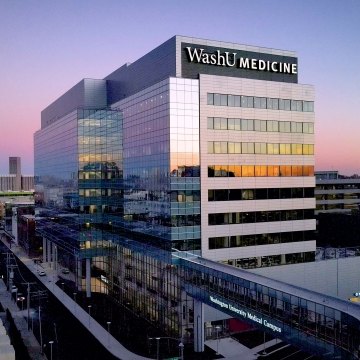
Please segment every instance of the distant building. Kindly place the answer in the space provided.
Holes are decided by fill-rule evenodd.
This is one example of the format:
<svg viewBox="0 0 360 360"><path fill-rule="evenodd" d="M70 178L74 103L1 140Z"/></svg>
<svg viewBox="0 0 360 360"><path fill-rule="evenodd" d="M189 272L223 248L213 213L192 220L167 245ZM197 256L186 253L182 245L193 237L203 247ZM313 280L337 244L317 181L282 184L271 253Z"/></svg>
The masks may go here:
<svg viewBox="0 0 360 360"><path fill-rule="evenodd" d="M34 177L27 175L21 175L21 157L9 157L9 175L0 175L0 192L13 191L30 191L34 189Z"/></svg>
<svg viewBox="0 0 360 360"><path fill-rule="evenodd" d="M337 171L319 171L315 172L316 180L315 197L316 195L316 208L315 213L317 221L317 233L316 238L318 247L358 247L360 244L360 235L359 231L360 225L360 178L356 175L349 177L342 175Z"/></svg>
<svg viewBox="0 0 360 360"><path fill-rule="evenodd" d="M360 209L360 178L356 177L346 177L338 173L338 171L315 171L316 181L316 187L315 191L316 201L316 214L323 213L351 213L352 211Z"/></svg>

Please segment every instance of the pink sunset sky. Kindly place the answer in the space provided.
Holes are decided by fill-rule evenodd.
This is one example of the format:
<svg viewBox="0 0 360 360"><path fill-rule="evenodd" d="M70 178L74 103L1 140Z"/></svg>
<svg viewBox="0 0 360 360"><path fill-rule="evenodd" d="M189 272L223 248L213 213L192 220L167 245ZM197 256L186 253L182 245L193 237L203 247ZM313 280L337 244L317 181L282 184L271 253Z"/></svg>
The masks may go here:
<svg viewBox="0 0 360 360"><path fill-rule="evenodd" d="M40 111L84 77L102 78L125 63L134 61L175 34L297 51L299 59L299 83L312 84L316 90L316 147L316 170L338 170L343 174L349 175L360 172L360 119L359 115L360 97L360 2L353 0L338 1L334 0L271 1L263 0L228 0L224 3L210 0L186 1L124 1L118 0L36 1L6 0L0 2L0 76L0 174L8 174L8 156L21 156L23 174L33 174L33 133L40 128Z"/></svg>

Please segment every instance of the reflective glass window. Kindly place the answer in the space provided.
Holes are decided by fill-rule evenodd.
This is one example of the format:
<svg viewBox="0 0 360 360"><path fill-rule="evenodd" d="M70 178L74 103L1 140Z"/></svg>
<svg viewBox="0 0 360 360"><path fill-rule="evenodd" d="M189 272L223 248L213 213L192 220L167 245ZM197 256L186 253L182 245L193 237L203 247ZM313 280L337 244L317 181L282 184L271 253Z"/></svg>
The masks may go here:
<svg viewBox="0 0 360 360"><path fill-rule="evenodd" d="M228 97L228 106L232 106L231 107L235 106L234 103L234 96L229 94Z"/></svg>
<svg viewBox="0 0 360 360"><path fill-rule="evenodd" d="M214 129L214 118L210 117L208 117L207 122L207 128L210 129Z"/></svg>
<svg viewBox="0 0 360 360"><path fill-rule="evenodd" d="M227 95L223 94L221 94L220 105L223 106L227 106L227 97L228 99Z"/></svg>
<svg viewBox="0 0 360 360"><path fill-rule="evenodd" d="M214 94L214 105L216 106L220 106L221 104L221 98L220 94Z"/></svg>
<svg viewBox="0 0 360 360"><path fill-rule="evenodd" d="M207 96L207 104L210 105L214 105L214 94L212 93L208 93Z"/></svg>
<svg viewBox="0 0 360 360"><path fill-rule="evenodd" d="M235 95L234 98L234 106L236 107L240 107L241 105L241 97L239 95Z"/></svg>
<svg viewBox="0 0 360 360"><path fill-rule="evenodd" d="M208 153L210 154L214 153L214 142L208 142Z"/></svg>

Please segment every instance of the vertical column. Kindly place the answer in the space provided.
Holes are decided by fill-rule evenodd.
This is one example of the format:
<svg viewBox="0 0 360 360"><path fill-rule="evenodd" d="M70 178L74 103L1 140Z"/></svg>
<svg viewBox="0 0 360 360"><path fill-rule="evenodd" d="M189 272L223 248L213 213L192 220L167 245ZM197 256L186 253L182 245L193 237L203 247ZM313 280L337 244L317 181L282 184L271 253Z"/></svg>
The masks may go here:
<svg viewBox="0 0 360 360"><path fill-rule="evenodd" d="M51 255L51 243L48 239L47 242L47 262L51 263L49 264L51 265L52 258Z"/></svg>
<svg viewBox="0 0 360 360"><path fill-rule="evenodd" d="M285 265L286 263L286 258L285 254L281 254L281 265Z"/></svg>
<svg viewBox="0 0 360 360"><path fill-rule="evenodd" d="M53 244L52 242L52 255L53 269L54 271L57 270L57 258L56 260L57 254L56 254L57 252L57 247L54 242Z"/></svg>
<svg viewBox="0 0 360 360"><path fill-rule="evenodd" d="M205 339L204 328L204 311L203 304L202 302L195 299L194 300L194 351L197 352L203 352L204 350L204 343Z"/></svg>
<svg viewBox="0 0 360 360"><path fill-rule="evenodd" d="M77 279L78 291L82 291L82 259L76 258L76 262L77 272L76 277Z"/></svg>
<svg viewBox="0 0 360 360"><path fill-rule="evenodd" d="M92 259L88 258L86 260L86 295L89 299L91 296L91 260Z"/></svg>
<svg viewBox="0 0 360 360"><path fill-rule="evenodd" d="M43 262L45 263L47 260L47 242L46 238L43 237Z"/></svg>

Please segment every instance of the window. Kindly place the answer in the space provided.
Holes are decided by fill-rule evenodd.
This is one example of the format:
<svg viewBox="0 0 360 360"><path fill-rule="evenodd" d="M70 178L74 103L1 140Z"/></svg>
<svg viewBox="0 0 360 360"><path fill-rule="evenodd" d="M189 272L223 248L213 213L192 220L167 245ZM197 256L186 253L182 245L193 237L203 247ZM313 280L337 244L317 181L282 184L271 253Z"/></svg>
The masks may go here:
<svg viewBox="0 0 360 360"><path fill-rule="evenodd" d="M214 94L212 93L208 93L207 96L207 104L210 105L214 105Z"/></svg>
<svg viewBox="0 0 360 360"><path fill-rule="evenodd" d="M210 154L214 153L214 143L212 142L208 142L208 153Z"/></svg>
<svg viewBox="0 0 360 360"><path fill-rule="evenodd" d="M253 131L254 129L254 122L251 118L250 120L248 119L241 119L241 130L244 131Z"/></svg>
<svg viewBox="0 0 360 360"><path fill-rule="evenodd" d="M278 132L279 130L278 121L268 120L267 123L267 131L270 132Z"/></svg>
<svg viewBox="0 0 360 360"><path fill-rule="evenodd" d="M254 143L242 143L242 154L254 154Z"/></svg>
<svg viewBox="0 0 360 360"><path fill-rule="evenodd" d="M241 97L239 95L235 95L234 98L234 106L236 107L240 107L241 105Z"/></svg>
<svg viewBox="0 0 360 360"><path fill-rule="evenodd" d="M255 143L255 154L266 154L267 152L267 148L266 143Z"/></svg>
<svg viewBox="0 0 360 360"><path fill-rule="evenodd" d="M254 166L252 165L243 165L242 168L242 176L245 177L253 177L254 175Z"/></svg>
<svg viewBox="0 0 360 360"><path fill-rule="evenodd" d="M208 129L214 129L214 118L210 117L208 117L207 122L208 125L207 126Z"/></svg>
<svg viewBox="0 0 360 360"><path fill-rule="evenodd" d="M280 121L279 124L279 132L282 132L287 133L291 132L291 128L290 123L289 121Z"/></svg>
<svg viewBox="0 0 360 360"><path fill-rule="evenodd" d="M228 106L232 106L231 107L235 106L234 103L234 96L232 95L228 95L228 101L227 99L228 105Z"/></svg>
<svg viewBox="0 0 360 360"><path fill-rule="evenodd" d="M257 97L240 95L224 94L219 94L207 93L207 105L226 106L237 107L252 108L276 110L280 110L304 112L314 112L314 101L308 101L288 99Z"/></svg>
<svg viewBox="0 0 360 360"><path fill-rule="evenodd" d="M216 106L220 106L221 104L221 95L219 94L214 94L214 105Z"/></svg>
<svg viewBox="0 0 360 360"><path fill-rule="evenodd" d="M220 97L220 105L223 106L227 106L227 95L221 94Z"/></svg>
<svg viewBox="0 0 360 360"><path fill-rule="evenodd" d="M310 101L303 101L303 111L306 112L313 112L314 110L314 102Z"/></svg>

